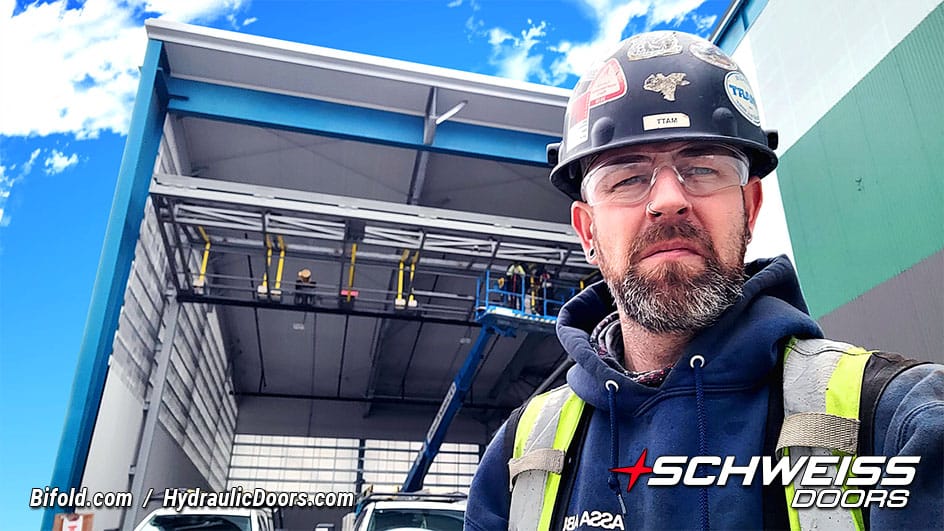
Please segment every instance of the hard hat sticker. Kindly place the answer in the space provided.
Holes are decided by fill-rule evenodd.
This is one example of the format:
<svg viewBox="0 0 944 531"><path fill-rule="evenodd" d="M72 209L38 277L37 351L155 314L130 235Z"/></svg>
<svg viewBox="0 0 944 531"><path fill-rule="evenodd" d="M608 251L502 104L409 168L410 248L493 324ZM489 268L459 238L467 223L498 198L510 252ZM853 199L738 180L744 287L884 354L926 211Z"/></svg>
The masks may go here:
<svg viewBox="0 0 944 531"><path fill-rule="evenodd" d="M691 83L685 79L686 73L671 73L667 75L660 73L655 73L649 75L644 82L643 88L648 91L657 92L662 94L664 99L668 101L675 101L675 94L677 87L688 85Z"/></svg>
<svg viewBox="0 0 944 531"><path fill-rule="evenodd" d="M590 109L597 106L616 99L626 94L627 90L627 85L625 76L621 67L615 58L611 58L596 72L595 76L588 89L589 99L587 103Z"/></svg>
<svg viewBox="0 0 944 531"><path fill-rule="evenodd" d="M647 131L655 129L671 128L690 127L690 120L689 116L683 113L663 113L665 114L648 115L643 117L643 129Z"/></svg>
<svg viewBox="0 0 944 531"><path fill-rule="evenodd" d="M726 94L731 102L740 113L753 124L759 126L760 122L759 114L753 92L745 75L738 70L727 74L724 81Z"/></svg>
<svg viewBox="0 0 944 531"><path fill-rule="evenodd" d="M708 42L700 41L690 45L689 50L695 57L705 62L723 69L732 70L738 70L737 64L732 60L721 50L716 46Z"/></svg>
<svg viewBox="0 0 944 531"><path fill-rule="evenodd" d="M682 52L682 46L674 32L656 32L654 33L644 34L630 39L627 48L627 58L632 61L679 54Z"/></svg>
<svg viewBox="0 0 944 531"><path fill-rule="evenodd" d="M589 107L587 103L589 98L589 91L584 93L571 99L568 109L568 122L567 126L566 147L569 149L586 141L588 137L588 127Z"/></svg>
<svg viewBox="0 0 944 531"><path fill-rule="evenodd" d="M616 59L612 58L594 69L592 80L584 87L577 87L587 89L583 93L575 96L571 99L568 109L568 117L566 144L568 149L587 141L589 126L589 110L624 96L627 92L627 82L622 69Z"/></svg>

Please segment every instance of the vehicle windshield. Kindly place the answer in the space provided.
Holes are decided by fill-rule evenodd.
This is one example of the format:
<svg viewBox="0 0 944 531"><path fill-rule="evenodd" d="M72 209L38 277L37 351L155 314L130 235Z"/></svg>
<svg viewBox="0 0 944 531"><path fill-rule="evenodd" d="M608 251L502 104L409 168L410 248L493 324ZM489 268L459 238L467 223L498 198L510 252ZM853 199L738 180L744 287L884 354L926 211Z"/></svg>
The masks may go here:
<svg viewBox="0 0 944 531"><path fill-rule="evenodd" d="M251 531L251 522L249 516L201 514L175 514L171 515L158 515L153 517L143 531Z"/></svg>
<svg viewBox="0 0 944 531"><path fill-rule="evenodd" d="M373 516L367 531L390 531L400 529L411 529L443 531L461 531L463 527L464 512L460 510L436 509L402 508L391 508L389 509L378 509L374 511Z"/></svg>

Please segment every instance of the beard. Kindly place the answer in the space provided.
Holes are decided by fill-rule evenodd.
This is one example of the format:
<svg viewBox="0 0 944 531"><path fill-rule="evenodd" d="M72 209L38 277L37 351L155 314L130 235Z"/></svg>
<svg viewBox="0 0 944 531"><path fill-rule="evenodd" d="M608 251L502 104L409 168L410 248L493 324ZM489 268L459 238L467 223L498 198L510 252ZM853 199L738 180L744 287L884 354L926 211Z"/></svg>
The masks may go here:
<svg viewBox="0 0 944 531"><path fill-rule="evenodd" d="M628 254L628 269L622 272L609 271L604 256L600 254L600 267L620 313L632 319L648 331L659 334L698 331L715 322L722 312L740 298L746 277L744 272L743 261L750 232L745 214L744 228L740 235L738 262L728 266L722 262L709 236L703 231L684 219L676 223L652 225L635 241ZM705 263L702 271L694 271L690 266L676 262L666 262L648 273L642 273L637 265L647 247L671 239L679 239L691 242L701 251Z"/></svg>

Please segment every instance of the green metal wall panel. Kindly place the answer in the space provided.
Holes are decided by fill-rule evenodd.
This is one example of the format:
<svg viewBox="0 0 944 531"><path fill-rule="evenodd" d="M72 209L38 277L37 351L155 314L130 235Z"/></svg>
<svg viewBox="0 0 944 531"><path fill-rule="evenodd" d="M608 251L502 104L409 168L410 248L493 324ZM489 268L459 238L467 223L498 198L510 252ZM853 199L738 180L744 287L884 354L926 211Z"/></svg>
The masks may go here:
<svg viewBox="0 0 944 531"><path fill-rule="evenodd" d="M920 24L781 157L778 176L797 266L810 309L818 318L944 248L944 56L944 5L936 7Z"/></svg>

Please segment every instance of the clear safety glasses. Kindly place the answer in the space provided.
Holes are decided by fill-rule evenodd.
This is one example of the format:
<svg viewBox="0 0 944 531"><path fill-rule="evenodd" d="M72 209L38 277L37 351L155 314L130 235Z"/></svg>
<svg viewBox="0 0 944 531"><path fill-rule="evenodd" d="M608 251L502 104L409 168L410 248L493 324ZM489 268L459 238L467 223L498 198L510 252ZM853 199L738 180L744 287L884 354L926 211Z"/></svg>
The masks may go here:
<svg viewBox="0 0 944 531"><path fill-rule="evenodd" d="M686 192L693 196L708 196L730 187L747 185L749 175L747 157L735 149L722 144L690 144L672 152L640 153L616 153L609 156L605 155L591 165L582 184L582 191L585 201L592 206L600 204L612 204L633 205L640 203L647 198L662 169L670 167Z"/></svg>

